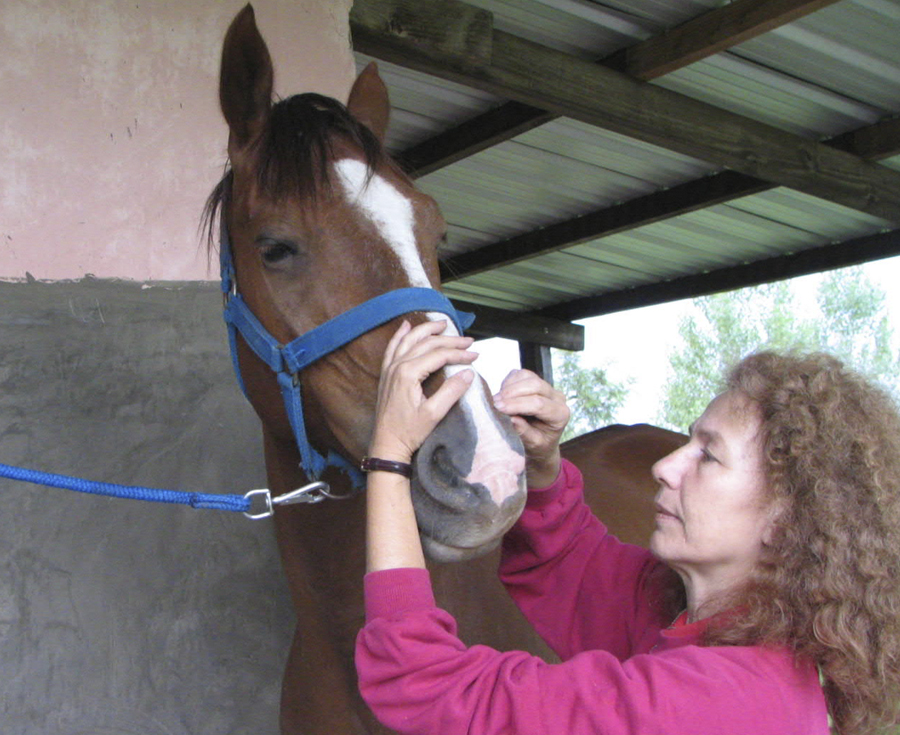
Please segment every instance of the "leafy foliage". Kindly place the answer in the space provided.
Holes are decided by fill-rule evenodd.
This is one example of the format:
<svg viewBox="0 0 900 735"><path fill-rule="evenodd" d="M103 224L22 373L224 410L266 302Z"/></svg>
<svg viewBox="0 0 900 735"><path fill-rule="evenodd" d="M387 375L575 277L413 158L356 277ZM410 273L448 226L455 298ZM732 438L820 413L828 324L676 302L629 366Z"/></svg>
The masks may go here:
<svg viewBox="0 0 900 735"><path fill-rule="evenodd" d="M580 353L556 350L552 350L555 387L565 394L572 414L568 425L562 437L563 441L612 423L616 413L625 401L632 380L618 382L610 378L605 368L588 368L582 366Z"/></svg>
<svg viewBox="0 0 900 735"><path fill-rule="evenodd" d="M728 368L750 352L766 349L806 351L823 350L832 353L857 370L879 380L897 394L900 360L893 346L893 333L887 313L884 293L870 282L859 267L830 272L819 280L814 307L802 305L796 287L786 281L694 299L692 313L683 319L679 327L682 345L669 355L670 373L658 423L683 431L703 410L720 389L720 380Z"/></svg>

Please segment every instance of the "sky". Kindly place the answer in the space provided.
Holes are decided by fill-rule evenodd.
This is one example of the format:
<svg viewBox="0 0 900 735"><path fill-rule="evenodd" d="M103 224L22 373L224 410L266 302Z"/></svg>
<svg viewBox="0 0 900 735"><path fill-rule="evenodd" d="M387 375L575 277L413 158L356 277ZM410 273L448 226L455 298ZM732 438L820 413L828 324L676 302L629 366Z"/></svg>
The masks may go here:
<svg viewBox="0 0 900 735"><path fill-rule="evenodd" d="M633 379L628 398L617 414L614 423L655 423L662 403L662 390L667 377L669 353L678 342L678 321L689 312L690 299L578 321L585 326L585 349L580 363L585 367L604 367L614 380ZM509 371L518 367L518 345L510 340L492 339L477 342L473 349L481 354L475 366L494 391L498 390L501 382ZM862 266L868 278L884 290L895 334L900 333L900 256L872 262ZM815 284L821 274L795 279L800 293L813 294Z"/></svg>

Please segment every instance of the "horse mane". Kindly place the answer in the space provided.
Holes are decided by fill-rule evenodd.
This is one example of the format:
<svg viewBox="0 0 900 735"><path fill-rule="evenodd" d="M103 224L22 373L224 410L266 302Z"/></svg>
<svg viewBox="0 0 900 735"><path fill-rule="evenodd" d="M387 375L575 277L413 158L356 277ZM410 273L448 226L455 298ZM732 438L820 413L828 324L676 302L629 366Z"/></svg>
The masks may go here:
<svg viewBox="0 0 900 735"><path fill-rule="evenodd" d="M381 143L368 127L356 120L347 110L346 106L332 98L314 93L303 93L282 100L273 105L269 122L263 135L254 143L258 164L256 173L257 185L262 194L277 201L293 196L306 200L314 201L320 188L330 186L329 161L332 155L333 135L339 135L357 146L361 151L370 177L382 161L392 162ZM203 224L210 247L213 243L213 227L223 209L229 204L234 171L228 166L225 173L208 198L203 212Z"/></svg>

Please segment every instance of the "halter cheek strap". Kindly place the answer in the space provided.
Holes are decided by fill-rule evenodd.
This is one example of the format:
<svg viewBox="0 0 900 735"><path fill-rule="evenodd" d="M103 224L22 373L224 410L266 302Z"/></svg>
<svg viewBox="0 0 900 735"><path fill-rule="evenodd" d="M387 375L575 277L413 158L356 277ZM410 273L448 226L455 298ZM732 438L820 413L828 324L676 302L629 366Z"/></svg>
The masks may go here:
<svg viewBox="0 0 900 735"><path fill-rule="evenodd" d="M416 311L443 313L449 317L461 335L474 320L474 315L459 312L443 294L431 288L404 288L384 293L345 312L298 337L286 345L280 344L257 319L237 290L231 247L224 220L221 224L220 261L222 288L225 298L224 319L227 325L233 365L239 384L246 397L246 391L241 374L236 347L236 334L240 334L252 351L275 372L284 403L301 457L301 466L312 479L318 479L327 466L335 466L344 470L357 488L364 484L364 478L358 468L331 450L326 458L312 447L307 436L303 411L300 371L322 357L344 346L363 334L401 315Z"/></svg>

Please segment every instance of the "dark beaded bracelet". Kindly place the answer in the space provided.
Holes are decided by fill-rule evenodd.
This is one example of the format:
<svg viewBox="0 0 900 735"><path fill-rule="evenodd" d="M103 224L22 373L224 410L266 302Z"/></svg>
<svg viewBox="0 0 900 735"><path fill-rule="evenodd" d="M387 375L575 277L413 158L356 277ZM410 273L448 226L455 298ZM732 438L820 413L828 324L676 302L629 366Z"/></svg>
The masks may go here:
<svg viewBox="0 0 900 735"><path fill-rule="evenodd" d="M412 469L411 465L406 463L372 457L364 457L360 464L360 468L363 472L380 471L390 472L402 475L407 478L412 478Z"/></svg>

